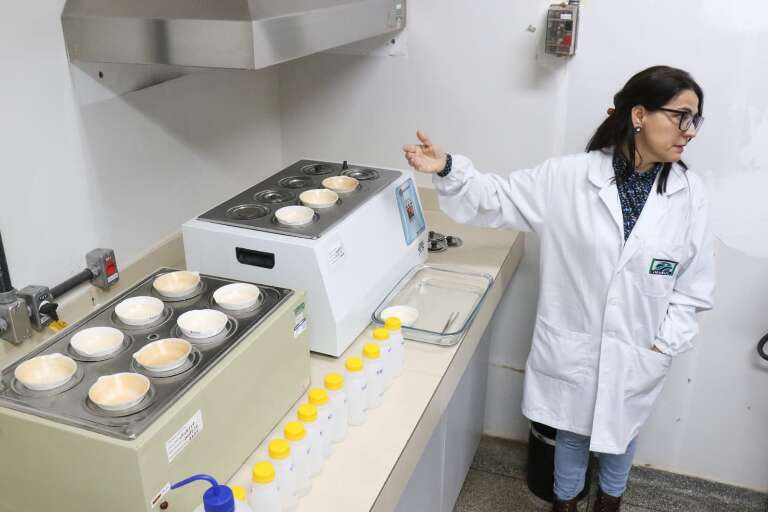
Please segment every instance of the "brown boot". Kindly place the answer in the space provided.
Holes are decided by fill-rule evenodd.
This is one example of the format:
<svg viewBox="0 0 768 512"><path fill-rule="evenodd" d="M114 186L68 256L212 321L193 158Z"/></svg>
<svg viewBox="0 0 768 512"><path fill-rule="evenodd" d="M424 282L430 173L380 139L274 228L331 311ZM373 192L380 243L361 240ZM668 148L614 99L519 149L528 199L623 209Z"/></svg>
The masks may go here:
<svg viewBox="0 0 768 512"><path fill-rule="evenodd" d="M600 489L598 489L598 493L596 498L595 505L593 511L596 512L618 512L620 509L621 500L621 496L615 497L606 494Z"/></svg>
<svg viewBox="0 0 768 512"><path fill-rule="evenodd" d="M564 501L554 498L552 512L576 512L578 500L575 498L570 500Z"/></svg>

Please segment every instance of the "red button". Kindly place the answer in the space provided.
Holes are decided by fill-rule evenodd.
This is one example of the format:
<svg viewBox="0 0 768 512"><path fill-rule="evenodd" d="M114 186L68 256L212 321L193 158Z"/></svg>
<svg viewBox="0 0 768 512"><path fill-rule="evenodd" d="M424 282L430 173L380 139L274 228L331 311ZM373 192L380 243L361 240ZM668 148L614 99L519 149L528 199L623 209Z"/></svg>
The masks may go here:
<svg viewBox="0 0 768 512"><path fill-rule="evenodd" d="M563 36L562 40L562 44L569 47L571 46L573 39L572 33L568 33Z"/></svg>
<svg viewBox="0 0 768 512"><path fill-rule="evenodd" d="M106 270L106 275L109 276L113 275L117 272L117 268L115 262L110 258L111 259L107 259L105 270Z"/></svg>

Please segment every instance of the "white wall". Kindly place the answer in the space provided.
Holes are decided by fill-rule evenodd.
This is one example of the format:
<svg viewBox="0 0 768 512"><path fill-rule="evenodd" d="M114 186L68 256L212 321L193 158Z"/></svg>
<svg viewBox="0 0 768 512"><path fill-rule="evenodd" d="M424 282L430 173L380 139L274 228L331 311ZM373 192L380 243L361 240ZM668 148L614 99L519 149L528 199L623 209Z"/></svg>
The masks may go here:
<svg viewBox="0 0 768 512"><path fill-rule="evenodd" d="M768 491L768 371L756 363L755 343L768 328L764 313L768 289L768 239L765 235L768 207L763 197L768 181L768 100L762 90L768 74L762 64L768 51L768 22L753 13L764 4L755 0L732 5L712 0L691 4L662 1L592 0L585 2L579 54L568 62L541 56L543 17L549 2L484 2L482 8L463 0L409 2L408 56L390 58L321 54L280 66L280 80L285 162L307 155L403 167L399 146L414 139L412 132L420 127L450 151L471 155L479 168L501 173L535 163L553 154L580 151L612 102L612 96L633 73L649 65L665 63L686 68L701 82L707 93L706 126L686 157L710 182L714 220L721 243L718 248L719 281L717 309L703 317L699 347L676 361L665 391L644 433L636 461L640 463ZM497 317L491 353L486 421L487 433L521 439L526 438L526 422L519 412L524 364L528 353L536 298L538 242L529 236L525 258L501 305L511 312ZM534 35L525 30L530 23L540 28Z"/></svg>
<svg viewBox="0 0 768 512"><path fill-rule="evenodd" d="M68 64L59 19L64 1L14 3L12 15L0 17L0 60L3 64L0 98L0 224L14 286L19 287L32 283L52 285L83 268L85 252L97 246L115 248L119 262L129 262L167 235L178 231L181 223L277 169L282 162L277 75L275 68L259 72L200 72L120 97L79 68ZM150 77L156 71L139 67L112 67L105 67L104 83L124 84Z"/></svg>

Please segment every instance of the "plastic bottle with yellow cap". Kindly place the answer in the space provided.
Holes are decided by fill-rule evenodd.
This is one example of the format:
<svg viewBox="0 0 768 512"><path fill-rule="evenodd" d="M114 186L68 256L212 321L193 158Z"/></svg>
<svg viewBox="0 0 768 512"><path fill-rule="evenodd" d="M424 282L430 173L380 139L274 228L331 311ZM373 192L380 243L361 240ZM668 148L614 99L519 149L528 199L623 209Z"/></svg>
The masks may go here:
<svg viewBox="0 0 768 512"><path fill-rule="evenodd" d="M330 398L331 407L333 411L333 419L331 427L331 438L332 442L337 443L343 441L347 434L348 426L349 408L345 389L344 388L344 377L338 373L328 373L324 379L324 384Z"/></svg>
<svg viewBox="0 0 768 512"><path fill-rule="evenodd" d="M303 423L299 421L292 421L285 424L283 433L285 437L289 442L294 462L294 469L296 476L296 494L300 497L305 496L309 491L311 487L310 474L310 454L311 452L310 441Z"/></svg>
<svg viewBox="0 0 768 512"><path fill-rule="evenodd" d="M389 333L391 346L393 353L393 378L398 377L402 372L404 364L405 354L405 344L402 329L401 319L395 317L389 317L385 319L384 327Z"/></svg>
<svg viewBox="0 0 768 512"><path fill-rule="evenodd" d="M306 430L310 445L309 461L310 473L310 477L314 477L320 474L324 460L322 444L319 434L319 428L317 422L317 409L313 404L306 403L299 406L297 413L298 418L303 424Z"/></svg>
<svg viewBox="0 0 768 512"><path fill-rule="evenodd" d="M281 512L282 506L276 480L276 471L274 465L268 461L263 461L255 464L252 468L252 482L248 502L253 511L266 512Z"/></svg>
<svg viewBox="0 0 768 512"><path fill-rule="evenodd" d="M237 485L230 486L235 500L235 512L253 512L251 508L247 502L248 496L248 492L244 487Z"/></svg>
<svg viewBox="0 0 768 512"><path fill-rule="evenodd" d="M346 387L349 414L348 415L348 425L357 426L364 424L366 420L367 398L367 378L364 369L363 361L357 357L351 357L346 360L345 366L346 370Z"/></svg>
<svg viewBox="0 0 768 512"><path fill-rule="evenodd" d="M275 468L277 486L283 512L294 511L297 505L296 488L296 477L293 459L288 441L282 438L278 438L271 441L268 446L268 451L270 459Z"/></svg>
<svg viewBox="0 0 768 512"><path fill-rule="evenodd" d="M383 401L384 386L383 371L383 363L381 359L381 353L379 345L375 343L366 343L363 348L363 356L365 363L365 371L367 382L367 405L369 410L379 407Z"/></svg>
<svg viewBox="0 0 768 512"><path fill-rule="evenodd" d="M311 388L308 393L308 401L317 408L318 417L317 421L323 450L323 455L325 458L329 457L332 451L331 430L333 414L328 393L324 388Z"/></svg>
<svg viewBox="0 0 768 512"><path fill-rule="evenodd" d="M384 391L389 388L394 377L395 354L391 343L389 331L385 327L380 327L373 330L373 336L374 342L378 344L381 352L381 359L383 370L382 377Z"/></svg>

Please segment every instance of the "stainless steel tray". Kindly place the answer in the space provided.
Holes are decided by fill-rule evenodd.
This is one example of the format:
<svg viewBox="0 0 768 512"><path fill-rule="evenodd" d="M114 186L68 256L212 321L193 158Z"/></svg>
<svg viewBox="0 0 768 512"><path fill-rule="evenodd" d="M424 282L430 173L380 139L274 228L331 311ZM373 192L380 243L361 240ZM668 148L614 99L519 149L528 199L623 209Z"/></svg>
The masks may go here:
<svg viewBox="0 0 768 512"><path fill-rule="evenodd" d="M175 269L162 268L157 271L19 360L0 373L0 407L6 407L120 439L135 439L174 403L294 292L288 289L259 285L263 297L254 308L241 312L222 310L212 299L213 292L219 287L237 281L201 274L201 284L195 292L187 297L171 299L158 295L152 286L155 277ZM137 365L131 354L150 342L161 338L174 337L185 338L176 325L176 318L186 311L207 308L218 309L226 313L229 319L224 332L204 342L187 338L194 346L187 363L169 372L152 372ZM135 407L121 412L102 411L87 398L88 390L99 376L119 372L140 372L150 379L151 387L147 397ZM24 361L36 356L55 352L62 353L76 360L79 370L68 383L51 391L31 391L13 377L15 368ZM119 328L125 335L124 347L109 358L85 358L71 350L69 343L72 336L83 329L97 326L109 326ZM165 312L159 321L149 326L137 327L125 325L115 316L114 309L121 300L138 295L156 296L165 302Z"/></svg>
<svg viewBox="0 0 768 512"><path fill-rule="evenodd" d="M403 334L406 339L447 346L454 345L460 341L475 317L493 282L493 277L488 274L470 273L429 265L419 265L408 272L375 310L372 316L373 323L383 324L382 311L391 306L402 305L413 307L418 310L419 316L412 325L403 327Z"/></svg>

